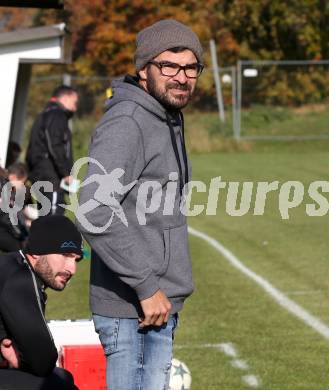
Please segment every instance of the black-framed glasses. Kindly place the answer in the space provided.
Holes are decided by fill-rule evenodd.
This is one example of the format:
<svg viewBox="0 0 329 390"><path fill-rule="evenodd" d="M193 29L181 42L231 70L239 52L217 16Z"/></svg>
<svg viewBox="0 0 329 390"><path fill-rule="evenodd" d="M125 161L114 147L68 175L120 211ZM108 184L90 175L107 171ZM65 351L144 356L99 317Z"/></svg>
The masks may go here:
<svg viewBox="0 0 329 390"><path fill-rule="evenodd" d="M199 77L202 72L204 65L200 63L186 64L188 65L183 66L179 65L179 64L167 61L162 61L160 62L154 61L147 62L156 66L160 69L160 71L163 76L172 77L176 76L181 70L183 70L187 78L195 78Z"/></svg>

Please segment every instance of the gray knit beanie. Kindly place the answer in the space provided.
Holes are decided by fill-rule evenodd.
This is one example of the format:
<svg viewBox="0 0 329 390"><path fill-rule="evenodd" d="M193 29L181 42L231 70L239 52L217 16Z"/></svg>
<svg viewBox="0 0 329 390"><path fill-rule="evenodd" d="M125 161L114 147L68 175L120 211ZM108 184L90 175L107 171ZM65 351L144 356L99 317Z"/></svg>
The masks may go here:
<svg viewBox="0 0 329 390"><path fill-rule="evenodd" d="M161 53L169 49L176 47L185 47L193 52L199 62L202 62L202 47L198 37L189 27L175 20L167 19L155 23L139 32L136 38L136 49L134 57L134 61L137 72L143 68L147 63L149 61Z"/></svg>

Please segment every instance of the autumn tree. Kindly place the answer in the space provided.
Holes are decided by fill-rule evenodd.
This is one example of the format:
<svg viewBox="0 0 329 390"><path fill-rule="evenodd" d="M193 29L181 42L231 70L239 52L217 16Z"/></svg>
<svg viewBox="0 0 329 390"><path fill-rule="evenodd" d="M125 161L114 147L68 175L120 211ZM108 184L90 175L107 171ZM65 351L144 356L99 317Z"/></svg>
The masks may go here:
<svg viewBox="0 0 329 390"><path fill-rule="evenodd" d="M205 66L211 66L208 46L210 37L216 40L219 62L221 66L235 65L238 59L258 59L279 60L286 59L303 60L307 59L312 60L326 59L329 55L329 3L325 0L291 0L287 1L257 0L209 0L205 2L198 0L86 0L65 0L65 10L0 9L0 27L7 30L22 25L38 25L65 22L72 36L73 50L73 61L67 70L72 74L83 76L102 75L111 77L134 72L132 60L135 48L135 38L138 31L156 21L165 18L174 18L190 25L200 37L205 50ZM267 81L269 88L266 96L258 95L262 100L274 94L273 87L277 86L276 99L285 93L289 95L289 83L299 84L301 90L304 84L312 96L314 89L322 89L326 93L324 86L328 82L321 73L307 75L300 71L298 76L280 79L276 84L275 77L269 74ZM207 94L213 82L209 73L200 80L200 86L203 91L202 100ZM300 91L300 102L304 99Z"/></svg>

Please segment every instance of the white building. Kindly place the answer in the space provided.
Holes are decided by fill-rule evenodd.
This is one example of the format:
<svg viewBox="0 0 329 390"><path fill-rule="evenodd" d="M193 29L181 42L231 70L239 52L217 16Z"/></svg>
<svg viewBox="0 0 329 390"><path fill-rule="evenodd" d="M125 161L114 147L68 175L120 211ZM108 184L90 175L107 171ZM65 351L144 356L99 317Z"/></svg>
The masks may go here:
<svg viewBox="0 0 329 390"><path fill-rule="evenodd" d="M31 73L31 68L33 63L66 63L70 61L71 53L68 38L65 32L65 24L51 26L23 29L0 34L0 109L1 116L0 123L0 166L4 167L6 161L8 144L10 140L21 144L22 135L24 126L26 103Z"/></svg>

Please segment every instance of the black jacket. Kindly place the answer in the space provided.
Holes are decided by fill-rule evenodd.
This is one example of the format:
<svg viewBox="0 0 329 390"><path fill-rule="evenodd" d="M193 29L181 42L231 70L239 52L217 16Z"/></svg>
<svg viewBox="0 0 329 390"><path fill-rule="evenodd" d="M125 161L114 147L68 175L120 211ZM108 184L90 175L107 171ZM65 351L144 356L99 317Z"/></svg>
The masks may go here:
<svg viewBox="0 0 329 390"><path fill-rule="evenodd" d="M13 340L19 352L21 364L20 370L26 371L38 376L46 376L50 374L55 367L57 359L57 351L52 337L44 317L46 298L41 281L35 273L21 252L13 252L6 255L0 255L0 341L4 338L9 338Z"/></svg>
<svg viewBox="0 0 329 390"><path fill-rule="evenodd" d="M54 102L50 102L42 113L37 118L32 126L29 144L27 151L26 160L29 170L29 177L32 182L41 180L53 182L56 191L62 178L69 175L73 165L72 144L72 138L68 123L71 113L65 109L61 104Z"/></svg>

